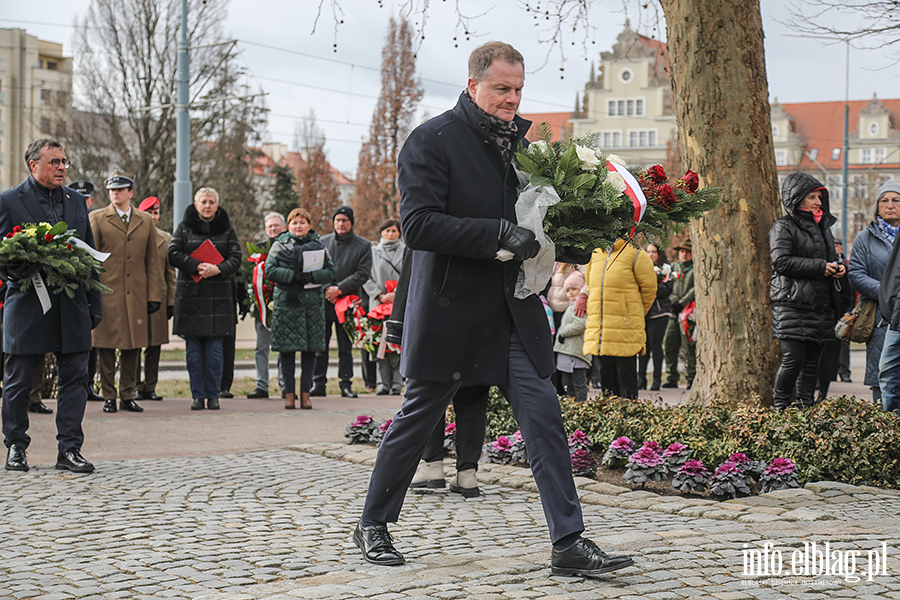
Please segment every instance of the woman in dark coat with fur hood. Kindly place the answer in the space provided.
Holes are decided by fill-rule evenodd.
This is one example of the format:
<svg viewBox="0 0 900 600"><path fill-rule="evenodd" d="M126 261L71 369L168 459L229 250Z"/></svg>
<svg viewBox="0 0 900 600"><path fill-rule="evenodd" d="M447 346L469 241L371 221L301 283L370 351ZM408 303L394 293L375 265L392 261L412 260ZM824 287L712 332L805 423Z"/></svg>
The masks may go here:
<svg viewBox="0 0 900 600"><path fill-rule="evenodd" d="M218 193L213 188L205 187L198 190L194 197L194 204L188 207L168 246L168 258L170 263L179 269L175 296L173 333L184 338L186 343L186 358L193 401L191 410L202 410L206 399L206 409L218 410L223 366L223 341L226 336L235 335L236 319L233 277L239 269L242 255L238 239L225 210L218 205ZM190 256L208 240L224 259L217 263L205 262ZM196 282L192 276L200 277Z"/></svg>
<svg viewBox="0 0 900 600"><path fill-rule="evenodd" d="M828 191L817 179L799 171L788 176L782 186L782 200L785 213L773 226L769 235L772 270L770 293L772 316L773 336L780 341L782 361L775 378L774 405L776 409L786 409L790 404L795 382L797 389L797 402L804 407L814 403L818 364L825 340L833 336L834 312L839 303L837 297L842 286L850 284L843 279L846 269L834 250L834 240L830 228L836 220L829 210Z"/></svg>

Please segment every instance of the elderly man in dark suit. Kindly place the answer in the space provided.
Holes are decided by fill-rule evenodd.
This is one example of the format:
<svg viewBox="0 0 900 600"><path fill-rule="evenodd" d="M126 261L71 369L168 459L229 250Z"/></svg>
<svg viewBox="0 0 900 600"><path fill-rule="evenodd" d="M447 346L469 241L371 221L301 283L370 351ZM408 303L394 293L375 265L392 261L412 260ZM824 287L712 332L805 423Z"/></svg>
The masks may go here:
<svg viewBox="0 0 900 600"><path fill-rule="evenodd" d="M584 529L581 509L572 476L567 440L555 391L549 378L555 369L549 325L541 302L535 294L519 300L513 294L521 261L536 256L540 248L532 231L516 225L517 177L512 164L513 151L522 142L530 123L516 115L524 82L524 60L518 51L502 42L488 42L470 55L468 83L455 108L414 129L399 155L400 212L407 245L414 251L402 337L401 372L407 379L406 400L386 433L373 471L363 512L353 537L368 563L387 565L403 564L404 558L393 545L386 523L398 521L405 493L430 434L461 384L498 385L511 405L527 445L531 468L540 493L553 547L551 565L553 574L593 576L632 565L630 557L605 555L593 542L580 536ZM501 248L512 253L514 259L503 263L495 257Z"/></svg>
<svg viewBox="0 0 900 600"><path fill-rule="evenodd" d="M80 455L84 437L81 425L87 397L87 366L91 343L91 329L100 323L102 312L100 292L77 289L73 299L64 294L50 294L51 306L45 314L34 290L21 291L20 282L33 276L41 265L25 263L9 267L2 274L9 282L4 309L4 349L9 355L4 376L2 409L4 442L8 449L5 469L15 471L28 471L25 451L29 445L27 408L34 373L46 352L56 353L59 375L58 400L56 417L58 449L56 468L79 472L93 472L94 466ZM68 161L61 145L54 140L40 139L29 145L24 157L32 175L23 183L0 194L0 236L7 236L17 224L46 222L53 224L63 221L86 243L93 246L94 242L84 197L63 185Z"/></svg>

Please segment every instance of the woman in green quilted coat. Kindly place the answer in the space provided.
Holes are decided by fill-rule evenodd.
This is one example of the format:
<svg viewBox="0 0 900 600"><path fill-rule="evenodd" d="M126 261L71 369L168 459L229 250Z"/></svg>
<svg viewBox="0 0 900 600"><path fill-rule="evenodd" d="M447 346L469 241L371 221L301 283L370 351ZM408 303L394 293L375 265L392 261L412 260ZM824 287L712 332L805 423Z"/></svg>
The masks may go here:
<svg viewBox="0 0 900 600"><path fill-rule="evenodd" d="M297 207L288 215L288 231L278 234L265 263L265 276L275 283L271 348L278 352L278 363L283 375L286 409L295 409L297 400L295 374L296 353L301 352L300 409L311 409L310 393L317 352L326 351L324 296L322 284L331 281L335 273L335 267L317 233L311 229L311 218L306 210Z"/></svg>

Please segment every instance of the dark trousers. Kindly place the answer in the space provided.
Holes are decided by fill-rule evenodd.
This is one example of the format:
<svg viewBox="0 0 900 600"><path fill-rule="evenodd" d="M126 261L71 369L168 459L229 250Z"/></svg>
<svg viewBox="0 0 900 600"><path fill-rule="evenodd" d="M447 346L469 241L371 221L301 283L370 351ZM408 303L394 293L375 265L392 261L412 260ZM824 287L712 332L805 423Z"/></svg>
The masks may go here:
<svg viewBox="0 0 900 600"><path fill-rule="evenodd" d="M559 371L556 373L560 376L564 386L566 395L575 398L576 402L583 402L587 400L588 391L587 376L588 368L573 368L572 373Z"/></svg>
<svg viewBox="0 0 900 600"><path fill-rule="evenodd" d="M823 347L821 343L787 339L780 339L779 343L781 348L782 360L775 377L774 388L774 408L779 409L785 409L790 405L795 383L797 390L797 402L805 407L813 405L818 371L818 366Z"/></svg>
<svg viewBox="0 0 900 600"><path fill-rule="evenodd" d="M218 399L220 395L222 376L223 337L203 337L185 336L186 348L186 362L189 375L192 399Z"/></svg>
<svg viewBox="0 0 900 600"><path fill-rule="evenodd" d="M295 377L296 369L296 352L280 352L278 355L278 367L282 374L284 380L282 391L286 393L296 393L296 381ZM312 352L301 352L301 369L300 392L307 393L311 391L313 380L313 372L316 362L316 353Z"/></svg>
<svg viewBox="0 0 900 600"><path fill-rule="evenodd" d="M158 382L160 355L161 357L161 346L154 346L144 349L143 354L143 379L137 384L136 388L139 392L146 393L154 393ZM138 363L137 373L140 378L141 365Z"/></svg>
<svg viewBox="0 0 900 600"><path fill-rule="evenodd" d="M92 387L94 386L94 382L97 371L98 355L98 348L92 348L89 354L88 363L88 385Z"/></svg>
<svg viewBox="0 0 900 600"><path fill-rule="evenodd" d="M141 348L130 350L120 350L119 363L119 398L123 400L132 400L134 392L138 379L138 372ZM98 364L101 380L101 394L106 399L116 399L115 377L116 365L115 349L98 348Z"/></svg>
<svg viewBox="0 0 900 600"><path fill-rule="evenodd" d="M485 437L486 412L489 386L464 386L459 388L452 400L456 417L456 452L457 456L456 467L458 471L477 469L477 464L481 456ZM445 419L443 415L431 436L422 457L426 462L441 461L444 457Z"/></svg>
<svg viewBox="0 0 900 600"><path fill-rule="evenodd" d="M84 440L82 424L87 398L87 366L89 351L75 353L56 353L59 381L56 417L58 448L60 452L81 448ZM3 388L2 410L4 442L8 448L12 443L26 447L30 444L30 438L27 434L29 422L27 409L35 372L38 366L43 360L44 354L9 355L6 360Z"/></svg>
<svg viewBox="0 0 900 600"><path fill-rule="evenodd" d="M531 469L540 494L552 541L557 541L567 536L584 530L582 514L572 475L568 443L554 389L549 378L540 378L527 354L516 331L510 335L508 373L500 391L510 403L527 445ZM462 384L412 379L407 380L406 399L383 439L371 477L362 517L363 525L397 522L407 490L430 436L450 402Z"/></svg>
<svg viewBox="0 0 900 600"><path fill-rule="evenodd" d="M600 356L601 385L602 389L622 398L636 399L638 395L637 373L636 369L637 365L636 357Z"/></svg>
<svg viewBox="0 0 900 600"><path fill-rule="evenodd" d="M817 398L820 400L825 399L828 395L830 383L837 380L838 375L841 347L845 347L848 345L836 338L824 342L818 365L818 393Z"/></svg>
<svg viewBox="0 0 900 600"><path fill-rule="evenodd" d="M663 374L664 349L663 343L669 319L664 316L645 320L645 324L647 339L647 352L643 355L639 355L639 367L638 371L641 382L646 382L648 365L652 355L653 365L653 385L658 386L661 382L661 378Z"/></svg>
<svg viewBox="0 0 900 600"><path fill-rule="evenodd" d="M234 368L236 344L236 336L228 336L223 338L223 362L221 382L221 391L230 391L233 383L234 375Z"/></svg>
<svg viewBox="0 0 900 600"><path fill-rule="evenodd" d="M376 389L377 381L377 362L371 358L369 352L365 349L360 349L362 377L364 381L364 385L367 390Z"/></svg>
<svg viewBox="0 0 900 600"><path fill-rule="evenodd" d="M328 358L328 353L332 332L332 326L336 331L336 337L338 346L339 362L338 370L341 387L350 386L353 372L352 343L343 328L343 324L337 323L334 307L329 301L325 303L326 326L326 332L325 352L316 353L316 365L313 379L315 384L325 386L327 378Z"/></svg>

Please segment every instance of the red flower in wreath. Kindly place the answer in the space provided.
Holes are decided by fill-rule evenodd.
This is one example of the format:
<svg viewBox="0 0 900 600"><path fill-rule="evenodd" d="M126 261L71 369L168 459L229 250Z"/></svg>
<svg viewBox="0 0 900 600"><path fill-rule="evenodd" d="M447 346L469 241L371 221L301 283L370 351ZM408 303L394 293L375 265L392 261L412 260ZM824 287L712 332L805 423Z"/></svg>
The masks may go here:
<svg viewBox="0 0 900 600"><path fill-rule="evenodd" d="M667 180L667 176L662 166L660 165L655 165L648 168L648 173L652 180L656 183L661 183Z"/></svg>
<svg viewBox="0 0 900 600"><path fill-rule="evenodd" d="M670 206L678 201L673 189L669 184L663 184L658 187L660 197L668 207Z"/></svg>
<svg viewBox="0 0 900 600"><path fill-rule="evenodd" d="M687 171L683 177L679 179L679 183L683 184L684 189L690 193L695 193L699 186L699 178L697 174L691 171Z"/></svg>
<svg viewBox="0 0 900 600"><path fill-rule="evenodd" d="M16 233L21 232L22 230L21 226L17 225L15 227L14 225L13 232Z"/></svg>
<svg viewBox="0 0 900 600"><path fill-rule="evenodd" d="M12 238L14 235L14 233L10 232L8 234L7 232L6 238Z"/></svg>
<svg viewBox="0 0 900 600"><path fill-rule="evenodd" d="M47 233L44 239L49 242L50 241L52 241L53 237L50 233Z"/></svg>

